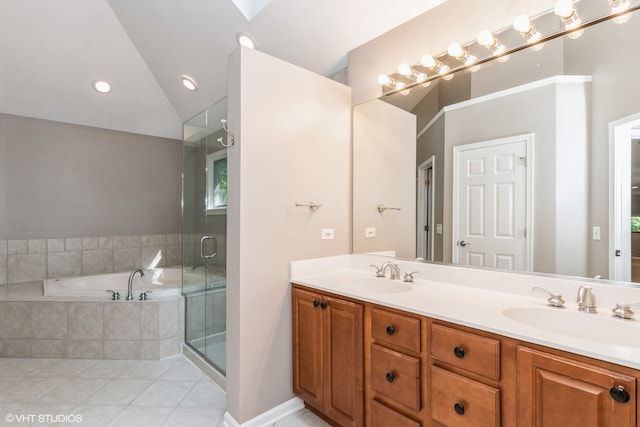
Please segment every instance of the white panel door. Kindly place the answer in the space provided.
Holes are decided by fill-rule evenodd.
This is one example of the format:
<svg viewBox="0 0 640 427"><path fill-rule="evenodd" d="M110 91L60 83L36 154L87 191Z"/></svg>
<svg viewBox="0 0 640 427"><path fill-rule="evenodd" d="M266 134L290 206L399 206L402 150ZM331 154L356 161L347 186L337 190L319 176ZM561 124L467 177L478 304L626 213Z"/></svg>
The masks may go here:
<svg viewBox="0 0 640 427"><path fill-rule="evenodd" d="M526 235L527 215L527 136L520 136L454 147L454 202L453 259L454 263L473 266L517 270L527 270L527 239Z"/></svg>

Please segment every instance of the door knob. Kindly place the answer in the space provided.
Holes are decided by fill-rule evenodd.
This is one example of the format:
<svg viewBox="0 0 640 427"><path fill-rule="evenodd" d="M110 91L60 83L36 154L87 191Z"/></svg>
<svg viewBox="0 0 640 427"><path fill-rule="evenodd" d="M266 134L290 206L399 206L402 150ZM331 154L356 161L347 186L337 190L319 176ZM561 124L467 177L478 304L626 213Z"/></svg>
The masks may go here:
<svg viewBox="0 0 640 427"><path fill-rule="evenodd" d="M467 242L463 240L462 240L458 242L458 245L462 247L470 246L470 243Z"/></svg>

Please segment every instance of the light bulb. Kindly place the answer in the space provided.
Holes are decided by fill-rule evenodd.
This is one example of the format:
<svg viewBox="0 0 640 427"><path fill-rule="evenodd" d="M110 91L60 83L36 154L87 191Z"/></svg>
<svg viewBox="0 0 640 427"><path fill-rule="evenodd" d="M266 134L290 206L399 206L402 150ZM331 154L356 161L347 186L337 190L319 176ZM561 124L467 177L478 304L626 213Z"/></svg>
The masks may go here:
<svg viewBox="0 0 640 427"><path fill-rule="evenodd" d="M568 18L574 13L574 9L573 5L572 0L558 0L555 5L554 10L555 14L563 18Z"/></svg>
<svg viewBox="0 0 640 427"><path fill-rule="evenodd" d="M419 73L415 73L415 81L418 83L422 83L426 81L427 79L427 75L424 73L423 73L417 72Z"/></svg>
<svg viewBox="0 0 640 427"><path fill-rule="evenodd" d="M424 55L421 59L421 65L423 65L425 67L431 68L436 66L436 60L430 55Z"/></svg>
<svg viewBox="0 0 640 427"><path fill-rule="evenodd" d="M384 86L389 86L391 82L391 78L388 76L384 74L380 74L377 79L378 84Z"/></svg>
<svg viewBox="0 0 640 427"><path fill-rule="evenodd" d="M621 13L629 9L630 5L630 0L609 0L609 4L611 8L612 13L615 14ZM631 13L624 13L614 18L613 21L618 24L622 24L628 21L631 17Z"/></svg>
<svg viewBox="0 0 640 427"><path fill-rule="evenodd" d="M397 69L398 73L404 76L409 76L411 75L413 71L409 65L405 63L403 63L399 65Z"/></svg>
<svg viewBox="0 0 640 427"><path fill-rule="evenodd" d="M490 47L496 43L496 40L494 36L489 31L485 30L479 33L477 37L477 42L481 45L486 47Z"/></svg>
<svg viewBox="0 0 640 427"><path fill-rule="evenodd" d="M464 56L464 51L460 44L456 42L457 43L451 43L448 48L448 54L453 57L458 58Z"/></svg>
<svg viewBox="0 0 640 427"><path fill-rule="evenodd" d="M528 33L532 28L531 22L529 17L526 15L521 15L517 17L516 17L513 24L513 28L521 33Z"/></svg>

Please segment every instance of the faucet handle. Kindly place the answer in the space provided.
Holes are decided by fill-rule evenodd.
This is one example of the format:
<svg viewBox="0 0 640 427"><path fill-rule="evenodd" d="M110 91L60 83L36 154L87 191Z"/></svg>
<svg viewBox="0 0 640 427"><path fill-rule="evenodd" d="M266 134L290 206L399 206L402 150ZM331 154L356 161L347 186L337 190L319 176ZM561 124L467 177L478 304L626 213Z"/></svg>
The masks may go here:
<svg viewBox="0 0 640 427"><path fill-rule="evenodd" d="M403 281L405 282L409 282L409 283L413 282L414 278L413 275L416 274L420 274L423 272L419 271L416 271L412 272L408 272L404 274Z"/></svg>
<svg viewBox="0 0 640 427"><path fill-rule="evenodd" d="M534 287L533 286L532 291L540 291L545 293L549 295L549 298L547 299L548 305L555 307L561 308L564 307L565 302L562 297L561 294L555 294L547 290L540 287Z"/></svg>
<svg viewBox="0 0 640 427"><path fill-rule="evenodd" d="M640 306L640 303L626 304L620 304L616 303L616 307L612 309L612 317L624 319L632 320L635 313L629 307Z"/></svg>
<svg viewBox="0 0 640 427"><path fill-rule="evenodd" d="M370 267L374 267L376 270L376 277L385 277L383 269L372 264Z"/></svg>
<svg viewBox="0 0 640 427"><path fill-rule="evenodd" d="M119 291L109 290L105 291L107 292L111 292L112 293L111 298L111 300L118 300L120 299L120 295Z"/></svg>
<svg viewBox="0 0 640 427"><path fill-rule="evenodd" d="M153 291L151 290L146 290L148 291L141 292L139 298L139 300L143 301L148 299L148 293L150 293Z"/></svg>

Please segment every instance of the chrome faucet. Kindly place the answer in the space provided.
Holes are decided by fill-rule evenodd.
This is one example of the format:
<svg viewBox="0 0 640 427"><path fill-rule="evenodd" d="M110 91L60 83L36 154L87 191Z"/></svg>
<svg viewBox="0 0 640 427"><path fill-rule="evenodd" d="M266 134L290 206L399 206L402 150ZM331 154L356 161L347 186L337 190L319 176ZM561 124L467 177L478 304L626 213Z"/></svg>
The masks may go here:
<svg viewBox="0 0 640 427"><path fill-rule="evenodd" d="M133 279L136 273L140 273L140 277L144 276L144 272L141 268L137 268L130 274L128 282L128 291L127 295L126 300L133 300L132 287L133 283Z"/></svg>
<svg viewBox="0 0 640 427"><path fill-rule="evenodd" d="M398 264L391 261L387 261L382 265L380 269L382 273L383 277L387 268L390 268L390 277L393 281L394 280L400 279L401 274L400 271Z"/></svg>
<svg viewBox="0 0 640 427"><path fill-rule="evenodd" d="M583 311L587 313L597 313L596 304L596 299L591 287L587 286L581 286L578 291L577 301L578 303L578 310Z"/></svg>

